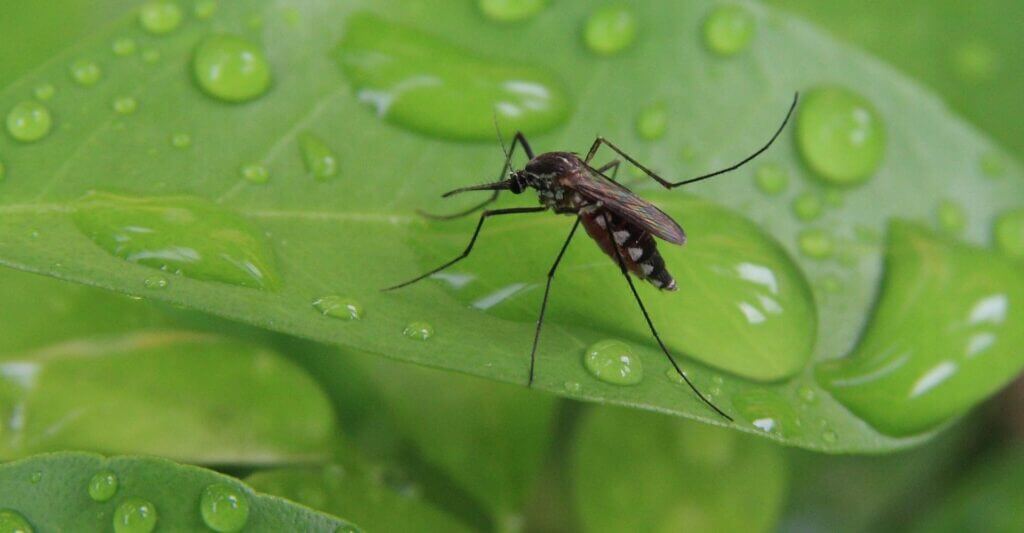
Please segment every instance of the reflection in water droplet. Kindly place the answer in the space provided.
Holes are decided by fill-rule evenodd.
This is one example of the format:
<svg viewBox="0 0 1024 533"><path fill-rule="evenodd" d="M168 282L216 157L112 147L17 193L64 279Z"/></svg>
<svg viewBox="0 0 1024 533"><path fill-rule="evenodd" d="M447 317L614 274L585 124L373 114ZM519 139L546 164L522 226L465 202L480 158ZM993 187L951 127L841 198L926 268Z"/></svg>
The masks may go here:
<svg viewBox="0 0 1024 533"><path fill-rule="evenodd" d="M182 149L190 147L192 143L192 140L190 135L186 133L177 133L172 135L171 140L171 145L176 148Z"/></svg>
<svg viewBox="0 0 1024 533"><path fill-rule="evenodd" d="M727 57L735 55L747 49L755 33L755 21L753 15L746 7L735 4L728 4L715 7L705 20L703 27L704 42L708 49L719 56Z"/></svg>
<svg viewBox="0 0 1024 533"><path fill-rule="evenodd" d="M203 490L200 505L200 510L204 523L211 529L218 532L226 533L240 531L245 525L249 516L250 506L247 498L242 490L227 484L219 483L208 486Z"/></svg>
<svg viewBox="0 0 1024 533"><path fill-rule="evenodd" d="M152 34L157 35L165 34L173 31L178 28L182 21L183 15L181 8L177 3L171 0L152 0L142 5L139 12L139 20L140 24L144 30Z"/></svg>
<svg viewBox="0 0 1024 533"><path fill-rule="evenodd" d="M330 295L318 299L313 302L313 306L323 315L346 320L357 320L363 317L363 309L362 305L353 299L335 295Z"/></svg>
<svg viewBox="0 0 1024 533"><path fill-rule="evenodd" d="M524 20L534 15L542 10L547 4L549 0L478 0L478 7L484 15L493 20L503 22L508 22Z"/></svg>
<svg viewBox="0 0 1024 533"><path fill-rule="evenodd" d="M311 133L305 133L299 136L299 145L307 171L311 173L316 180L323 181L335 176L337 174L338 166L337 158L324 141Z"/></svg>
<svg viewBox="0 0 1024 533"><path fill-rule="evenodd" d="M411 130L450 139L493 141L495 120L507 132L520 130L528 135L546 132L564 123L569 113L569 100L554 76L531 65L508 64L475 56L472 51L456 47L430 35L385 21L373 15L361 14L349 17L346 35L336 51L336 58L345 75L355 85L357 98L373 107L380 117Z"/></svg>
<svg viewBox="0 0 1024 533"><path fill-rule="evenodd" d="M638 24L635 15L631 9L623 5L610 5L598 9L592 13L586 22L584 30L584 40L588 48L593 52L600 55L608 56L616 54L626 49L635 41L638 29Z"/></svg>
<svg viewBox="0 0 1024 533"><path fill-rule="evenodd" d="M755 427L764 432L778 435L788 438L793 438L802 434L801 423L798 416L788 401L780 395L772 391L760 389L749 389L736 394L732 399L733 406L742 417Z"/></svg>
<svg viewBox="0 0 1024 533"><path fill-rule="evenodd" d="M823 211L823 207L821 199L813 193L805 192L794 198L792 206L794 213L798 219L804 222L808 222L816 219L820 217Z"/></svg>
<svg viewBox="0 0 1024 533"><path fill-rule="evenodd" d="M846 89L835 87L826 87L813 90L804 98L797 117L796 132L797 143L804 160L817 177L830 184L845 186L861 184L876 171L883 157L886 141L882 122L872 105L861 96Z"/></svg>
<svg viewBox="0 0 1024 533"><path fill-rule="evenodd" d="M157 519L157 511L155 506L148 501L137 498L129 498L120 504L114 512L113 523L115 533L149 533L156 527Z"/></svg>
<svg viewBox="0 0 1024 533"><path fill-rule="evenodd" d="M473 302L471 305L475 308L483 310L488 310L506 301L513 296L519 293L528 286L526 283L514 283L498 289L493 292L486 295Z"/></svg>
<svg viewBox="0 0 1024 533"><path fill-rule="evenodd" d="M433 336L434 332L433 326L426 322L420 321L414 321L406 326L403 331L403 335L408 338L416 340L427 340Z"/></svg>
<svg viewBox="0 0 1024 533"><path fill-rule="evenodd" d="M74 222L80 231L109 253L124 260L203 280L224 282L252 288L275 289L280 283L272 250L259 232L243 217L205 199L185 196L161 197L132 197L92 191L75 202Z"/></svg>
<svg viewBox="0 0 1024 533"><path fill-rule="evenodd" d="M659 103L646 107L640 114L636 123L637 132L640 137L645 140L652 141L657 140L663 137L666 131L668 123L667 113L664 104Z"/></svg>
<svg viewBox="0 0 1024 533"><path fill-rule="evenodd" d="M134 54L137 48L136 40L128 37L123 37L115 40L111 46L113 53L117 56L123 57Z"/></svg>
<svg viewBox="0 0 1024 533"><path fill-rule="evenodd" d="M617 385L634 385L640 383L643 378L643 367L639 358L634 355L631 347L623 342L615 340L604 340L591 345L585 353L584 362L585 366L590 373L602 381Z"/></svg>
<svg viewBox="0 0 1024 533"><path fill-rule="evenodd" d="M1020 258L1024 258L1024 208L1019 208L1004 213L998 216L995 223L994 232L994 239L997 246L1002 252L1012 257Z"/></svg>
<svg viewBox="0 0 1024 533"><path fill-rule="evenodd" d="M215 98L229 102L243 102L255 99L263 95L270 88L271 78L270 66L261 48L245 39L237 36L225 34L218 34L207 37L197 46L193 61L193 71L198 84L205 93Z"/></svg>
<svg viewBox="0 0 1024 533"><path fill-rule="evenodd" d="M250 182L260 184L267 183L269 180L269 170L263 164L250 164L243 167L242 166L241 173L244 179Z"/></svg>
<svg viewBox="0 0 1024 533"><path fill-rule="evenodd" d="M118 97L112 102L112 107L116 113L126 115L134 113L137 108L137 101L131 97Z"/></svg>
<svg viewBox="0 0 1024 533"><path fill-rule="evenodd" d="M152 276L144 279L144 286L149 289L162 289L167 287L168 283L167 279L161 276Z"/></svg>
<svg viewBox="0 0 1024 533"><path fill-rule="evenodd" d="M774 196L782 193L787 189L789 182L789 175L780 165L771 163L760 166L755 173L755 181L757 186L760 191L767 195Z"/></svg>
<svg viewBox="0 0 1024 533"><path fill-rule="evenodd" d="M953 235L959 235L965 229L967 222L967 217L962 207L958 204L949 200L943 200L938 207L937 214L940 228L947 233Z"/></svg>
<svg viewBox="0 0 1024 533"><path fill-rule="evenodd" d="M93 61L81 59L72 63L70 67L70 73L74 81L80 85L85 86L92 86L99 82L102 77L102 71L99 65Z"/></svg>
<svg viewBox="0 0 1024 533"><path fill-rule="evenodd" d="M7 509L0 509L0 532L7 533L33 533L33 529L26 519L20 514L13 510Z"/></svg>
<svg viewBox="0 0 1024 533"><path fill-rule="evenodd" d="M116 493L118 489L118 478L113 472L107 471L96 473L90 480L88 486L88 493L91 499L98 502L104 502L110 500Z"/></svg>
<svg viewBox="0 0 1024 533"><path fill-rule="evenodd" d="M810 229L801 232L798 237L798 244L801 252L808 257L815 259L824 259L833 255L835 247L833 239L829 233L821 229Z"/></svg>
<svg viewBox="0 0 1024 533"><path fill-rule="evenodd" d="M39 141L48 135L52 126L52 119L49 109L37 102L26 100L14 106L9 112L6 119L7 130L10 136L18 141L29 143Z"/></svg>
<svg viewBox="0 0 1024 533"><path fill-rule="evenodd" d="M36 99L43 101L47 101L52 99L56 92L55 88L52 84L48 83L44 83L39 85L34 89L33 93Z"/></svg>

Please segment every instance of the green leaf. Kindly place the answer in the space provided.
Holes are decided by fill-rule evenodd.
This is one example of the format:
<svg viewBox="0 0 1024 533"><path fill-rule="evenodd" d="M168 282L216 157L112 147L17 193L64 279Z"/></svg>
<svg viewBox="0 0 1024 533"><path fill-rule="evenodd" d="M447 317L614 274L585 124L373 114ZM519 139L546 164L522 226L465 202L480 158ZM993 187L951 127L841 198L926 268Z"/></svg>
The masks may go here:
<svg viewBox="0 0 1024 533"><path fill-rule="evenodd" d="M638 413L616 408L595 408L585 417L577 431L573 468L576 509L586 532L638 531L769 531L774 529L784 501L786 464L781 449L773 444L714 428L704 427L656 414Z"/></svg>
<svg viewBox="0 0 1024 533"><path fill-rule="evenodd" d="M9 270L0 273L0 319L6 327L0 343L0 458L11 459L47 451L81 449L112 453L145 453L192 462L226 464L275 464L322 459L330 454L336 429L328 400L308 374L273 351L244 341L176 328L174 320L149 303L136 301L112 293Z"/></svg>
<svg viewBox="0 0 1024 533"><path fill-rule="evenodd" d="M406 530L414 525L417 531L429 532L433 531L442 532L471 531L467 527L453 518L427 504L416 494L401 494L386 485L379 475L360 467L334 465L321 468L297 468L273 470L256 473L245 481L256 490L282 497L337 516L346 516L371 531L397 531Z"/></svg>
<svg viewBox="0 0 1024 533"><path fill-rule="evenodd" d="M646 284L639 289L689 376L739 421L732 426L794 445L830 451L884 451L913 444L927 437L893 438L880 434L827 395L813 380L813 362L843 356L856 342L880 278L878 246L854 237L880 233L891 216L931 219L946 198L972 198L965 210L965 239L982 242L995 215L1024 197L1020 168L1007 168L1012 179L988 180L977 163L994 146L943 109L927 92L873 60L830 40L812 27L751 4L757 31L749 49L722 60L700 46L701 24L713 2L648 2L635 6L637 41L610 58L589 53L579 34L593 8L586 2L558 2L515 26L485 23L470 4L431 0L368 2L308 2L285 11L267 1L224 2L211 20L189 20L161 38L143 33L130 15L0 92L0 110L31 97L32 88L45 81L55 84L58 96L47 102L56 125L48 137L31 145L0 137L0 158L8 169L0 197L0 263L185 306L272 329L408 361L515 383L525 384L542 283L571 221L547 214L489 221L474 255L451 273L473 276L431 280L395 293L378 292L460 253L475 221L444 223L418 219L415 209L449 212L471 205L477 198L440 203L436 195L455 187L495 178L502 155L494 144L455 142L412 133L401 114L381 119L362 101L375 95L352 86L333 59L352 14L369 12L462 50L457 57L478 57L552 73L570 97L572 113L562 127L530 139L537 150L585 150L598 131L667 176L684 177L723 167L759 147L775 127L793 91L828 85L849 88L872 104L883 123L887 142L881 166L864 185L842 192L825 188L805 171L787 133L763 159L793 177L789 191L772 199L755 187L752 168L692 187L693 193L741 213L778 241L797 267L780 258L790 288L811 282L815 306L779 318L786 326L761 336L755 327L715 321L712 312L685 320L694 309L723 307L737 292L681 285L679 293L659 293ZM570 247L555 284L538 355L536 388L587 400L623 404L719 423L723 422L666 373L671 367L654 344L613 263L582 237ZM200 197L248 220L252 227L241 238L265 242L272 251L281 287L263 290L177 275L161 290L144 286L155 269L129 262L97 245L73 220L74 201L92 190L141 198ZM210 33L236 33L265 50L275 80L266 95L247 103L229 105L206 96L193 81L192 51ZM662 246L673 272L699 271L701 249L717 259L734 224L692 220L684 210L694 201L642 184L637 189L693 229L707 228L706 239L697 231L685 248ZM646 369L642 383L631 387L606 384L588 374L581 361L586 346L611 336L627 340ZM305 169L299 137L314 133L337 158L336 176L320 182ZM351 299L363 310L361 320L347 321L320 314L311 303L327 295ZM663 103L668 127L658 140L645 140L634 128L635 119L654 103ZM812 224L790 214L790 199L806 194L829 199L822 215ZM102 65L103 79L87 88L68 81L67 67L82 58ZM117 58L110 51L110 42L129 35L148 53ZM435 334L425 342L402 336L407 324L426 320ZM204 249L203 234L193 231L170 243L185 249ZM268 183L248 181L240 170L255 163L267 169ZM138 104L133 114L113 112L112 101L130 95ZM750 231L736 240L775 246L763 233ZM742 359L744 344L774 347ZM464 305L472 295L490 296L475 307ZM801 236L812 254L798 255ZM190 135L191 144L171 141L179 134ZM708 206L724 222L734 216ZM491 117L471 116L473 128ZM452 284L470 280L461 292Z"/></svg>
<svg viewBox="0 0 1024 533"><path fill-rule="evenodd" d="M245 531L314 531L333 532L350 525L345 521L272 496L257 493L236 479L194 466L179 465L163 459L130 457L104 457L87 453L68 452L36 456L0 466L0 498L4 508L18 513L36 532L63 531L99 532L111 531L119 508L127 502L143 500L155 508L156 528L161 531L210 531L201 509L201 500L205 489L212 485L223 485L236 491L248 504L248 516L244 523ZM107 499L98 502L90 493L89 487L95 475L109 473L116 477L116 491Z"/></svg>

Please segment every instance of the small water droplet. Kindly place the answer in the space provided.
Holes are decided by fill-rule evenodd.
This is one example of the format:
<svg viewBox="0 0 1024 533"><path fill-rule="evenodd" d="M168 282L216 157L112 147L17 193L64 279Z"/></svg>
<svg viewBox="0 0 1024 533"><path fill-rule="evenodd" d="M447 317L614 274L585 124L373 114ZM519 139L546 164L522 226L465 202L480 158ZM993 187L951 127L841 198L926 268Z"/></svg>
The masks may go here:
<svg viewBox="0 0 1024 533"><path fill-rule="evenodd" d="M112 102L112 107L116 113L124 115L132 114L136 111L138 104L136 99L132 97L118 97Z"/></svg>
<svg viewBox="0 0 1024 533"><path fill-rule="evenodd" d="M323 140L311 133L305 133L299 136L299 145L307 171L311 173L316 180L320 181L324 181L336 175L338 165L337 158L331 150Z"/></svg>
<svg viewBox="0 0 1024 533"><path fill-rule="evenodd" d="M674 370L676 369L671 367L664 372L665 377L670 381L674 383L681 384L685 384L685 381L682 375L680 375L678 371Z"/></svg>
<svg viewBox="0 0 1024 533"><path fill-rule="evenodd" d="M250 506L247 498L241 490L228 484L214 484L206 487L203 491L200 504L200 510L204 523L211 529L218 532L227 533L240 531L246 524L249 514Z"/></svg>
<svg viewBox="0 0 1024 533"><path fill-rule="evenodd" d="M584 362L585 366L590 373L602 381L617 385L632 385L640 383L643 378L643 367L640 359L634 355L632 349L628 344L615 340L602 340L590 346L585 353Z"/></svg>
<svg viewBox="0 0 1024 533"><path fill-rule="evenodd" d="M791 438L801 434L801 423L795 411L783 397L771 391L758 389L751 389L738 393L733 399L733 404L738 413L751 424L761 431Z"/></svg>
<svg viewBox="0 0 1024 533"><path fill-rule="evenodd" d="M842 286L841 281L833 274L828 274L822 279L821 283L821 287L825 292L830 293L837 293L841 290Z"/></svg>
<svg viewBox="0 0 1024 533"><path fill-rule="evenodd" d="M256 163L242 166L241 173L244 179L252 183L263 184L269 182L269 171L266 166Z"/></svg>
<svg viewBox="0 0 1024 533"><path fill-rule="evenodd" d="M2 509L0 512L0 533L33 533L33 529L26 519L16 511L8 509Z"/></svg>
<svg viewBox="0 0 1024 533"><path fill-rule="evenodd" d="M41 481L43 477L43 473L38 471L37 472L33 472L30 476L30 481L32 484L36 484L40 482Z"/></svg>
<svg viewBox="0 0 1024 533"><path fill-rule="evenodd" d="M800 387L797 392L801 400L807 403L815 403L817 399L817 395L815 389L805 385Z"/></svg>
<svg viewBox="0 0 1024 533"><path fill-rule="evenodd" d="M756 32L755 20L751 12L745 6L734 4L728 4L715 7L704 21L703 29L704 43L711 52L723 57L733 56L747 49Z"/></svg>
<svg viewBox="0 0 1024 533"><path fill-rule="evenodd" d="M403 331L403 335L410 339L419 340L427 340L432 337L434 333L434 329L432 325L426 322L420 321L414 321L406 326Z"/></svg>
<svg viewBox="0 0 1024 533"><path fill-rule="evenodd" d="M831 430L826 430L822 433L821 437L823 441L829 444L833 444L837 442L838 438L837 434Z"/></svg>
<svg viewBox="0 0 1024 533"><path fill-rule="evenodd" d="M542 10L547 4L549 0L478 0L478 7L484 15L493 20L501 22L510 22L524 20L534 15Z"/></svg>
<svg viewBox="0 0 1024 533"><path fill-rule="evenodd" d="M584 40L588 48L593 52L600 55L608 56L616 54L628 48L635 40L638 29L638 23L632 9L622 5L610 5L598 9L591 14L586 22L584 30Z"/></svg>
<svg viewBox="0 0 1024 533"><path fill-rule="evenodd" d="M83 59L73 62L69 68L72 79L81 86L92 86L99 82L102 77L102 70L96 62L90 60Z"/></svg>
<svg viewBox="0 0 1024 533"><path fill-rule="evenodd" d="M157 510L153 504L145 500L137 498L129 498L120 504L115 511L113 517L113 525L115 533L149 533L156 527L157 519Z"/></svg>
<svg viewBox="0 0 1024 533"><path fill-rule="evenodd" d="M830 257L833 253L835 248L833 239L829 233L821 229L810 229L801 232L798 237L799 248L804 255L814 259L822 259Z"/></svg>
<svg viewBox="0 0 1024 533"><path fill-rule="evenodd" d="M142 5L139 12L139 22L143 29L149 33L156 35L168 34L178 28L182 21L183 17L183 13L180 7L176 2L169 0L152 0Z"/></svg>
<svg viewBox="0 0 1024 533"><path fill-rule="evenodd" d="M636 122L637 133L642 139L650 141L658 140L663 137L667 129L668 121L667 113L664 104L659 103L647 107L639 115Z"/></svg>
<svg viewBox="0 0 1024 533"><path fill-rule="evenodd" d="M118 478L113 472L107 471L96 473L90 480L88 486L88 493L91 499L98 502L104 502L110 500L116 493L118 489Z"/></svg>
<svg viewBox="0 0 1024 533"><path fill-rule="evenodd" d="M1007 171L1007 162L1005 157L998 152L993 151L982 155L979 161L980 168L985 175L991 178L996 178L1004 176Z"/></svg>
<svg viewBox="0 0 1024 533"><path fill-rule="evenodd" d="M994 239L997 246L1002 252L1012 257L1024 258L1024 208L1020 208L1003 213L998 216L995 222L994 231Z"/></svg>
<svg viewBox="0 0 1024 533"><path fill-rule="evenodd" d="M968 82L976 83L992 79L996 72L998 63L997 54L990 45L978 42L967 42L959 45L954 48L951 59L953 69L959 77Z"/></svg>
<svg viewBox="0 0 1024 533"><path fill-rule="evenodd" d="M29 143L39 141L48 135L51 129L53 121L49 110L43 105L34 101L26 100L14 106L9 112L6 119L7 130L11 137L18 141Z"/></svg>
<svg viewBox="0 0 1024 533"><path fill-rule="evenodd" d="M957 203L950 200L944 200L940 202L937 211L937 215L940 227L942 230L951 235L959 235L965 229L967 222L967 217L962 207Z"/></svg>
<svg viewBox="0 0 1024 533"><path fill-rule="evenodd" d="M161 54L159 50L152 48L147 48L141 53L142 60L146 63L150 64L155 63L160 60Z"/></svg>
<svg viewBox="0 0 1024 533"><path fill-rule="evenodd" d="M182 149L190 147L192 144L192 139L190 135L186 133L174 133L171 138L171 145L176 148Z"/></svg>
<svg viewBox="0 0 1024 533"><path fill-rule="evenodd" d="M267 91L271 82L271 72L270 67L261 48L247 40L237 36L225 34L208 36L197 46L193 62L193 69L197 82L205 93L215 98L229 102L245 102L259 97Z"/></svg>
<svg viewBox="0 0 1024 533"><path fill-rule="evenodd" d="M194 7L193 13L198 20L206 20L212 17L216 13L218 6L217 0L199 0Z"/></svg>
<svg viewBox="0 0 1024 533"><path fill-rule="evenodd" d="M574 381L567 381L562 385L566 392L573 393L578 393L581 389L581 383Z"/></svg>
<svg viewBox="0 0 1024 533"><path fill-rule="evenodd" d="M161 276L152 276L144 279L144 286L149 289L162 289L167 287L168 283L167 279Z"/></svg>
<svg viewBox="0 0 1024 533"><path fill-rule="evenodd" d="M335 295L330 295L318 299L313 302L313 306L324 315L347 320L357 320L363 317L363 309L362 305L353 299Z"/></svg>
<svg viewBox="0 0 1024 533"><path fill-rule="evenodd" d="M52 84L48 83L44 83L39 85L34 89L33 93L36 99L43 101L48 101L52 99L56 92L55 88Z"/></svg>
<svg viewBox="0 0 1024 533"><path fill-rule="evenodd" d="M826 87L813 90L803 99L797 119L796 130L797 145L804 160L817 177L828 183L843 186L851 186L861 184L877 170L884 154L886 141L882 122L872 105L861 96L846 89L835 87Z"/></svg>
<svg viewBox="0 0 1024 533"><path fill-rule="evenodd" d="M126 37L122 37L117 39L112 43L111 48L113 52L116 56L125 57L133 54L136 52L137 46L136 41L132 38Z"/></svg>
<svg viewBox="0 0 1024 533"><path fill-rule="evenodd" d="M774 196L782 193L788 188L789 180L789 175L779 164L769 163L759 167L755 173L755 182L759 190L767 195Z"/></svg>
<svg viewBox="0 0 1024 533"><path fill-rule="evenodd" d="M792 208L795 215L798 219L804 222L808 222L816 219L820 217L823 211L823 204L820 198L813 193L805 192L797 196L793 201Z"/></svg>

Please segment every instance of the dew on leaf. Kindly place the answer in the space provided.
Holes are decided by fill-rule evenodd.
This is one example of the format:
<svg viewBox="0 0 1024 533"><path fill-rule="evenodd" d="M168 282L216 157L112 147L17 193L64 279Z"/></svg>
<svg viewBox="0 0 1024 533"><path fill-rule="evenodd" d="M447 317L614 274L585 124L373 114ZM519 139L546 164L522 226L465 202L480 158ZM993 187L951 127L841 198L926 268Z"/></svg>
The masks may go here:
<svg viewBox="0 0 1024 533"><path fill-rule="evenodd" d="M408 324L403 331L403 335L408 338L416 340L427 340L432 337L434 333L434 329L432 325L423 321L415 321Z"/></svg>
<svg viewBox="0 0 1024 533"><path fill-rule="evenodd" d="M766 433L774 434L788 438L793 438L802 434L801 423L797 414L787 400L780 394L768 390L752 389L735 394L732 399L732 403L739 415L756 428Z"/></svg>
<svg viewBox="0 0 1024 533"><path fill-rule="evenodd" d="M161 276L149 276L144 281L144 286L149 289L162 289L168 287L168 281L165 277Z"/></svg>
<svg viewBox="0 0 1024 533"><path fill-rule="evenodd" d="M996 219L994 227L994 240L997 248L1007 255L1016 258L1024 258L1024 208L1018 208L1000 214Z"/></svg>
<svg viewBox="0 0 1024 533"><path fill-rule="evenodd" d="M787 189L789 182L789 175L780 165L772 163L761 165L755 172L755 182L759 190L763 193L770 196L779 195Z"/></svg>
<svg viewBox="0 0 1024 533"><path fill-rule="evenodd" d="M304 163L308 172L318 181L324 181L336 175L338 168L338 162L336 157L333 152L322 139L315 135L307 132L300 135L298 140Z"/></svg>
<svg viewBox="0 0 1024 533"><path fill-rule="evenodd" d="M584 358L584 365L591 374L600 380L615 385L634 385L640 383L643 378L643 366L641 361L633 352L632 347L623 342L615 340L601 340L587 348Z"/></svg>
<svg viewBox="0 0 1024 533"><path fill-rule="evenodd" d="M362 318L364 312L361 304L353 299L336 295L330 295L316 299L313 303L313 307L325 316L347 320L357 320Z"/></svg>
<svg viewBox="0 0 1024 533"><path fill-rule="evenodd" d="M112 102L112 107L116 113L124 115L132 114L136 111L138 104L136 99L132 97L118 97Z"/></svg>
<svg viewBox="0 0 1024 533"><path fill-rule="evenodd" d="M72 79L81 86L92 86L99 82L102 77L102 69L97 63L91 60L82 59L73 62L69 68Z"/></svg>
<svg viewBox="0 0 1024 533"><path fill-rule="evenodd" d="M952 54L952 64L954 72L964 81L975 83L989 80L993 78L997 69L998 61L996 53L990 45L979 42L966 42L955 47Z"/></svg>
<svg viewBox="0 0 1024 533"><path fill-rule="evenodd" d="M987 177L994 178L1005 176L1007 169L1007 162L1005 157L997 151L992 151L984 154L980 157L979 164L982 171Z"/></svg>
<svg viewBox="0 0 1024 533"><path fill-rule="evenodd" d="M134 54L137 48L136 40L128 37L117 38L112 44L111 49L116 56L125 57Z"/></svg>
<svg viewBox="0 0 1024 533"><path fill-rule="evenodd" d="M588 48L597 55L610 56L621 52L634 43L638 30L638 25L634 11L625 5L609 5L597 9L587 19L584 29L584 40Z"/></svg>
<svg viewBox="0 0 1024 533"><path fill-rule="evenodd" d="M223 101L238 103L252 100L261 96L269 89L271 82L271 69L262 49L255 44L241 37L227 34L218 34L207 37L197 46L193 60L193 70L197 83L206 94Z"/></svg>
<svg viewBox="0 0 1024 533"><path fill-rule="evenodd" d="M756 28L754 16L746 7L736 4L726 4L714 8L704 21L703 28L704 45L712 52L723 57L733 56L746 50L754 36Z"/></svg>
<svg viewBox="0 0 1024 533"><path fill-rule="evenodd" d="M838 441L838 437L836 433L831 430L827 429L822 432L821 437L822 441L829 444L833 444Z"/></svg>
<svg viewBox="0 0 1024 533"><path fill-rule="evenodd" d="M574 381L566 381L563 385L564 390L569 393L578 393L581 389L581 383Z"/></svg>
<svg viewBox="0 0 1024 533"><path fill-rule="evenodd" d="M241 490L228 484L219 483L204 487L200 503L200 510L204 523L211 529L218 532L227 533L240 531L245 525L249 517L250 505L247 497Z"/></svg>
<svg viewBox="0 0 1024 533"><path fill-rule="evenodd" d="M527 19L535 15L547 6L548 0L478 0L478 7L483 14L490 19L501 22L513 22Z"/></svg>
<svg viewBox="0 0 1024 533"><path fill-rule="evenodd" d="M115 533L148 533L154 530L158 520L156 507L148 501L138 498L129 498L120 504L116 509L113 516L113 525Z"/></svg>
<svg viewBox="0 0 1024 533"><path fill-rule="evenodd" d="M265 165L255 163L242 166L241 171L242 177L246 180L253 183L262 184L269 182L269 171Z"/></svg>
<svg viewBox="0 0 1024 533"><path fill-rule="evenodd" d="M9 112L6 118L7 131L12 138L18 141L27 143L39 141L48 135L51 129L53 121L49 109L40 103L34 101L26 100L14 106Z"/></svg>
<svg viewBox="0 0 1024 533"><path fill-rule="evenodd" d="M104 502L110 500L116 493L118 489L118 477L112 472L108 471L104 471L96 474L90 479L87 490L90 498L95 501L100 502Z"/></svg>
<svg viewBox="0 0 1024 533"><path fill-rule="evenodd" d="M141 6L139 12L139 22L143 29L150 34L159 35L170 33L179 27L183 19L183 13L181 8L174 0L150 0Z"/></svg>
<svg viewBox="0 0 1024 533"><path fill-rule="evenodd" d="M42 83L33 90L33 94L37 100L44 101L48 101L52 99L56 92L55 88L52 84L48 83Z"/></svg>
<svg viewBox="0 0 1024 533"><path fill-rule="evenodd" d="M807 222L812 221L820 217L823 211L823 204L821 198L814 193L806 192L795 197L792 204L792 208L795 215L800 221Z"/></svg>
<svg viewBox="0 0 1024 533"><path fill-rule="evenodd" d="M830 257L834 253L835 247L834 240L830 234L824 230L820 229L809 229L801 232L798 236L798 243L800 251L807 257L815 259L822 259Z"/></svg>
<svg viewBox="0 0 1024 533"><path fill-rule="evenodd" d="M963 232L967 224L967 216L962 207L956 202L949 200L944 200L940 202L937 211L937 216L940 228L947 233L951 235L958 235Z"/></svg>
<svg viewBox="0 0 1024 533"><path fill-rule="evenodd" d="M33 533L33 529L27 520L19 513L10 509L0 509L0 533Z"/></svg>
<svg viewBox="0 0 1024 533"><path fill-rule="evenodd" d="M190 135L186 133L176 133L171 136L171 145L176 148L182 149L190 147L192 144L192 139Z"/></svg>
<svg viewBox="0 0 1024 533"><path fill-rule="evenodd" d="M666 110L664 104L658 103L649 106L642 110L636 121L636 127L638 135L645 140L652 141L657 140L664 136L668 125L668 119Z"/></svg>
<svg viewBox="0 0 1024 533"><path fill-rule="evenodd" d="M847 89L836 87L824 87L813 90L803 99L796 121L796 136L798 148L804 160L815 176L832 185L851 186L863 183L877 170L884 154L886 141L882 121L872 105L861 96Z"/></svg>

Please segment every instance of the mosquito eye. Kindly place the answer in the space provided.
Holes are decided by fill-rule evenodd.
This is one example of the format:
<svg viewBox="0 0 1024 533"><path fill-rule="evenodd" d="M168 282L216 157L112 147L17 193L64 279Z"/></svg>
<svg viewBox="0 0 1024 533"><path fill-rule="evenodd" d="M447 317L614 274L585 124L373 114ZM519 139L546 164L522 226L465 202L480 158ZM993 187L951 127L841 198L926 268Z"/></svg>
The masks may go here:
<svg viewBox="0 0 1024 533"><path fill-rule="evenodd" d="M513 178L512 177L510 185L510 191L515 194L519 194L522 193L525 187L524 180Z"/></svg>

